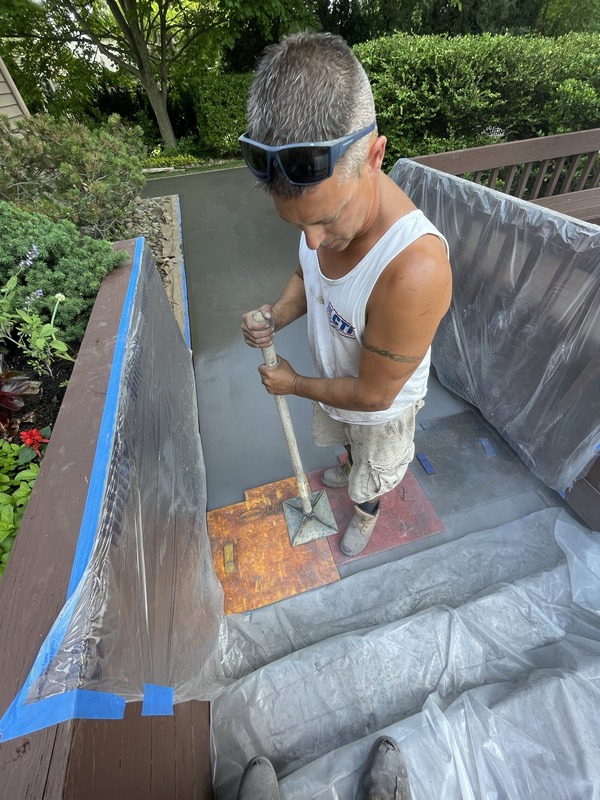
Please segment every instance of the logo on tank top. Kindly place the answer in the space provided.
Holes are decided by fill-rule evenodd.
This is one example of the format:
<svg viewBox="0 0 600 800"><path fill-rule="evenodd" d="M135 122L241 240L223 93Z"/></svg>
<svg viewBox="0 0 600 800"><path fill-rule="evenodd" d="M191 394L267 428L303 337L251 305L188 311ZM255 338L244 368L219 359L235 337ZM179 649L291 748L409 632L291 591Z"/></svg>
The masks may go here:
<svg viewBox="0 0 600 800"><path fill-rule="evenodd" d="M330 325L344 337L352 339L356 339L354 328L351 324L340 315L338 313L332 305L330 301L327 302L327 314L329 319Z"/></svg>

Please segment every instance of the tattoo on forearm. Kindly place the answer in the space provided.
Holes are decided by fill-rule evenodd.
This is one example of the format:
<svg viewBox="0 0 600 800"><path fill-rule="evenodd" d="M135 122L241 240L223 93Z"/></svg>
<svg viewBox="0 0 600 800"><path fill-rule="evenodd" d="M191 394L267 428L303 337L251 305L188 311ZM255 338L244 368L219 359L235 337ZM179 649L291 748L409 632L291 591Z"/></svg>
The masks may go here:
<svg viewBox="0 0 600 800"><path fill-rule="evenodd" d="M384 357L389 358L394 361L400 363L420 363L424 357L424 355L418 356L408 356L397 354L385 349L378 348L370 344L363 340L362 344L364 348L372 352L374 352Z"/></svg>

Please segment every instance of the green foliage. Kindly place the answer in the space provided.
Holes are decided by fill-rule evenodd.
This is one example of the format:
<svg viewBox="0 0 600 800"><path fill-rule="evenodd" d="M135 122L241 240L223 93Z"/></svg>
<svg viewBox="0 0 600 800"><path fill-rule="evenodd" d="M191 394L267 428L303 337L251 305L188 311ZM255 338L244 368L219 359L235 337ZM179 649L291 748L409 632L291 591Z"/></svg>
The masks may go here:
<svg viewBox="0 0 600 800"><path fill-rule="evenodd" d="M388 137L386 167L390 167L398 158L491 143L499 130L504 137L512 140L600 126L600 36L591 34L573 34L557 39L484 35L449 38L438 36L417 37L400 34L356 46L355 52L369 74L374 92L380 131Z"/></svg>
<svg viewBox="0 0 600 800"><path fill-rule="evenodd" d="M64 295L55 294L56 303L54 312L49 322L35 311L31 310L16 309L17 322L13 340L24 355L28 363L38 376L46 375L53 376L52 369L52 362L57 358L71 361L75 360L68 354L68 347L59 337L61 331L52 323L61 297L65 300Z"/></svg>
<svg viewBox="0 0 600 800"><path fill-rule="evenodd" d="M134 200L144 183L142 164L145 151L136 132L122 125L117 116L111 117L107 124L92 130L70 119L39 115L18 122L17 128L20 135L15 136L6 118L0 118L0 199L13 202L24 209L43 213L55 221L70 220L85 233L96 238L119 239L125 231L125 220L130 216Z"/></svg>
<svg viewBox="0 0 600 800"><path fill-rule="evenodd" d="M559 36L573 31L586 32L600 32L600 0L578 0L577 4L569 0L543 0L536 24L535 29L544 35L551 36Z"/></svg>
<svg viewBox="0 0 600 800"><path fill-rule="evenodd" d="M442 3L437 0L368 0L319 0L318 5L318 14L322 29L340 34L352 45L397 32L426 35L435 34L461 35L485 33L506 33L522 34L533 30L541 7L546 0L452 0ZM555 2L566 4L566 0L551 0ZM596 2L599 0L584 0L584 2Z"/></svg>
<svg viewBox="0 0 600 800"><path fill-rule="evenodd" d="M190 77L219 67L224 50L243 40L252 25L267 42L298 26L304 27L314 16L310 10L312 3L299 3L295 0L163 0L129 0L125 3L105 0L49 0L39 3L34 0L0 0L0 49L9 53L16 68L27 59L28 75L35 75L28 88L42 86L41 95L48 96L47 77L83 91L79 97L73 90L70 96L77 105L88 86L97 80L99 55L129 74L145 91L166 148L176 147L176 138L168 100L174 82L182 93ZM70 81L70 74L77 71L83 80Z"/></svg>
<svg viewBox="0 0 600 800"><path fill-rule="evenodd" d="M64 295L52 324L61 329L63 340L76 346L81 342L100 284L104 276L126 257L123 253L115 253L110 243L93 239L80 233L70 221L53 222L44 215L24 211L13 204L0 200L0 285L5 285L14 276L18 266L24 262L26 266L18 271L13 303L14 308L27 309L32 296L36 296L36 311L39 316L47 315L49 319L55 310L57 293ZM27 258L34 244L38 251L35 259Z"/></svg>
<svg viewBox="0 0 600 800"><path fill-rule="evenodd" d="M252 74L225 74L207 73L195 88L194 98L200 138L206 154L215 157L239 157L239 147L237 139L245 129L247 93L252 79Z"/></svg>
<svg viewBox="0 0 600 800"><path fill-rule="evenodd" d="M21 452L30 448L4 440L0 440L0 576L2 576L27 503L39 471L39 464L28 458L20 458ZM49 433L49 429L45 429L41 433Z"/></svg>
<svg viewBox="0 0 600 800"><path fill-rule="evenodd" d="M598 90L586 82L575 78L568 78L557 86L555 95L549 99L545 106L544 111L547 117L549 129L554 133L568 132L578 129L592 128L597 126L600 119L600 94Z"/></svg>
<svg viewBox="0 0 600 800"><path fill-rule="evenodd" d="M182 168L193 166L201 162L201 159L192 155L167 151L167 152L149 156L145 163L145 167L150 168L165 168L167 167Z"/></svg>
<svg viewBox="0 0 600 800"><path fill-rule="evenodd" d="M60 332L54 323L59 304L66 299L60 292L54 296L55 305L51 316L40 311L38 301L41 295L41 289L32 294L26 299L24 308L16 307L15 296L19 281L19 273L27 267L31 267L38 254L37 248L32 249L21 263L17 271L0 291L0 345L10 342L17 347L34 371L40 376L45 374L52 376L52 362L57 358L73 361L69 354L67 345L59 338Z"/></svg>
<svg viewBox="0 0 600 800"><path fill-rule="evenodd" d="M77 57L66 45L46 47L45 44L38 44L30 37L21 37L12 40L0 38L0 52L31 114L48 113L55 115L81 116L94 102L94 91L103 70L99 63L87 62Z"/></svg>

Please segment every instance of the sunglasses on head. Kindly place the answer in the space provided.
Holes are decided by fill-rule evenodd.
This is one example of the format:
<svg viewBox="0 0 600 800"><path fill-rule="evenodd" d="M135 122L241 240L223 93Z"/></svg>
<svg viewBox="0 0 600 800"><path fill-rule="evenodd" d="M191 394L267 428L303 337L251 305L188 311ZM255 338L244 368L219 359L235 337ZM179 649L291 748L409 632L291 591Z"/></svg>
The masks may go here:
<svg viewBox="0 0 600 800"><path fill-rule="evenodd" d="M251 139L245 133L238 139L243 157L252 173L260 180L266 180L271 177L274 162L276 163L285 177L291 184L300 186L316 184L332 176L335 164L351 145L373 131L376 126L374 122L356 132L331 141L297 143L275 146L266 145Z"/></svg>

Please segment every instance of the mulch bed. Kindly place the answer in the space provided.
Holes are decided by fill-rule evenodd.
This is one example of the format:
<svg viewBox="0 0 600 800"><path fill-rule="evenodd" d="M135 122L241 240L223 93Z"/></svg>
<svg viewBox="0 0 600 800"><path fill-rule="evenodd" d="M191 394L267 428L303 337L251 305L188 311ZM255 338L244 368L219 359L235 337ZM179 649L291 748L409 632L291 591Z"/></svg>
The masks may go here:
<svg viewBox="0 0 600 800"><path fill-rule="evenodd" d="M73 362L57 359L52 366L53 376L44 375L39 377L28 364L19 351L15 348L8 349L4 356L6 366L12 370L17 370L23 373L33 380L41 381L40 393L36 395L28 395L24 397L25 405L17 415L21 417L33 413L33 419L22 422L21 429L38 428L40 430L49 425L53 427L66 391L66 385L61 385L68 381L74 366Z"/></svg>

